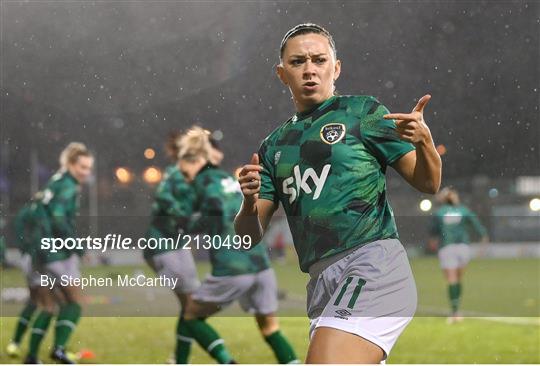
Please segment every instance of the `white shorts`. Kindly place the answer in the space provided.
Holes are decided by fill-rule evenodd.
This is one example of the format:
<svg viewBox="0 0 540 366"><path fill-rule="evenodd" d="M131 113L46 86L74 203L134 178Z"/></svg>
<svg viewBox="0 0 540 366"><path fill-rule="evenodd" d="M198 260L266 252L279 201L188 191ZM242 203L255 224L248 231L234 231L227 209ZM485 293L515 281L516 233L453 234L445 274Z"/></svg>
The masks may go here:
<svg viewBox="0 0 540 366"><path fill-rule="evenodd" d="M237 299L242 309L248 313L265 315L276 312L278 308L277 287L277 281L272 267L257 273L232 276L216 276L208 275L205 280L199 288L193 295L193 299L201 302L214 303L224 307L229 305Z"/></svg>
<svg viewBox="0 0 540 366"><path fill-rule="evenodd" d="M438 255L440 263L440 267L443 269L455 269L465 267L469 262L471 258L471 253L469 245L461 243L459 244L448 244L443 247L438 251Z"/></svg>
<svg viewBox="0 0 540 366"><path fill-rule="evenodd" d="M149 264L157 274L166 278L178 280L176 286L173 290L177 293L182 294L189 294L195 291L200 285L197 274L196 267L192 254L190 250L174 250L157 254L148 259Z"/></svg>
<svg viewBox="0 0 540 366"><path fill-rule="evenodd" d="M42 269L39 270L40 273L48 275L57 279L56 283L58 284L61 283L61 276L65 275L68 276L79 279L81 277L80 266L80 258L77 254L72 254L67 259L50 262L44 264Z"/></svg>
<svg viewBox="0 0 540 366"><path fill-rule="evenodd" d="M37 270L33 268L31 255L27 254L23 254L20 261L20 268L24 274L29 288L40 286L40 274Z"/></svg>
<svg viewBox="0 0 540 366"><path fill-rule="evenodd" d="M310 321L310 339L317 327L328 327L342 330L359 336L377 345L384 351L386 359L399 336L412 319L417 307L417 293L415 283L405 250L398 239L387 239L373 242L319 261L310 267L310 280L307 286L307 308Z"/></svg>

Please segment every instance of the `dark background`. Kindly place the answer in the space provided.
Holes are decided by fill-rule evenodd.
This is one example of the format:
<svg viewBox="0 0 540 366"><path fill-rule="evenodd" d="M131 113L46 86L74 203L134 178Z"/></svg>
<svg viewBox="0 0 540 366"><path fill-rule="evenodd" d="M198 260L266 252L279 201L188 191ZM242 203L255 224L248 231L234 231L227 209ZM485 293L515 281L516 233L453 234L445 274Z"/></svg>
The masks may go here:
<svg viewBox="0 0 540 366"><path fill-rule="evenodd" d="M373 94L393 112L408 112L425 92L433 94L425 116L437 144L445 144L444 183L457 185L468 202L484 216L492 215L494 204L521 204L530 198L514 196L516 176L540 176L539 128L540 48L540 5L532 1L374 1L311 1L307 2L235 1L155 2L151 1L71 2L1 2L1 189L3 215L11 215L29 198L37 183L40 188L57 168L58 154L69 141L83 141L97 154L97 187L100 215L147 215L154 188L142 182L141 173L148 165L164 166L167 162L163 149L165 136L172 130L184 129L195 123L223 131L224 167L231 169L246 162L263 138L294 112L289 93L274 75L280 40L286 31L300 22L312 21L323 25L333 34L344 69L336 85L341 94ZM416 206L422 196L406 186L403 180L390 177L389 187L397 217L421 215ZM130 185L120 185L113 174L118 165L130 168L138 178ZM142 154L147 146L156 149L157 157L150 162ZM488 190L496 188L501 194L488 198Z"/></svg>

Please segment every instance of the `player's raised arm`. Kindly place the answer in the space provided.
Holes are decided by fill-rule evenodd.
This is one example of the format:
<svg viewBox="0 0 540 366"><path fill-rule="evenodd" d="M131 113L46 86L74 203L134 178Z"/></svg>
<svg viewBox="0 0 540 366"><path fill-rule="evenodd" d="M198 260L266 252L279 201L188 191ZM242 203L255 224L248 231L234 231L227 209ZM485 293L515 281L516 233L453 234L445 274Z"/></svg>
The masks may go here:
<svg viewBox="0 0 540 366"><path fill-rule="evenodd" d="M239 174L238 180L240 184L243 196L243 202L239 212L235 219L235 230L238 235L248 235L252 238L252 243L256 243L260 242L271 218L278 205L273 202L265 199L259 199L259 194L261 186L261 178L260 173L263 169L259 162L258 154L253 154L250 163L243 166Z"/></svg>
<svg viewBox="0 0 540 366"><path fill-rule="evenodd" d="M392 165L405 180L415 188L422 192L434 194L439 190L441 180L442 164L441 159L435 147L429 128L425 122L423 116L423 112L426 105L431 98L431 95L425 95L419 101L411 113L391 113L384 116L385 119L395 119L396 123L396 129L401 139L412 143L417 149L406 154Z"/></svg>

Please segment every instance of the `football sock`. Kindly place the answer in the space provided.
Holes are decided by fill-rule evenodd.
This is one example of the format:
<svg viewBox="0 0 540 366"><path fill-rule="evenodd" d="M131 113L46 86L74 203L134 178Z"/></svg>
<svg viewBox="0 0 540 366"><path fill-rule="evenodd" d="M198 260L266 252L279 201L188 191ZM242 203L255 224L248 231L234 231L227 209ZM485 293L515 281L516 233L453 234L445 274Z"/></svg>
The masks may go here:
<svg viewBox="0 0 540 366"><path fill-rule="evenodd" d="M70 336L73 332L81 315L81 307L78 303L70 302L61 307L58 317L56 321L55 333L54 346L57 347L64 348Z"/></svg>
<svg viewBox="0 0 540 366"><path fill-rule="evenodd" d="M23 336L27 329L31 319L37 307L32 302L28 302L23 309L19 316L13 339L13 343L20 344Z"/></svg>
<svg viewBox="0 0 540 366"><path fill-rule="evenodd" d="M41 311L36 318L34 322L31 330L31 334L29 347L29 351L28 355L32 357L37 358L39 348L48 328L53 315L50 313L45 311Z"/></svg>
<svg viewBox="0 0 540 366"><path fill-rule="evenodd" d="M459 283L449 284L448 290L452 312L455 313L458 311L459 307L461 291L461 284Z"/></svg>
<svg viewBox="0 0 540 366"><path fill-rule="evenodd" d="M287 340L282 334L279 329L277 331L267 336L265 336L265 340L269 345L272 349L277 359L279 364L287 364L293 362L298 361L295 353L293 349Z"/></svg>
<svg viewBox="0 0 540 366"><path fill-rule="evenodd" d="M188 362L191 349L191 345L194 339L192 337L187 326L185 325L183 317L180 317L177 324L176 335L176 346L175 355L177 364L187 364Z"/></svg>
<svg viewBox="0 0 540 366"><path fill-rule="evenodd" d="M203 319L198 319L186 320L184 319L179 326L183 336L195 339L201 347L202 347L217 361L222 364L226 364L231 362L234 360L225 346L223 341L215 330ZM186 328L184 332L182 326Z"/></svg>

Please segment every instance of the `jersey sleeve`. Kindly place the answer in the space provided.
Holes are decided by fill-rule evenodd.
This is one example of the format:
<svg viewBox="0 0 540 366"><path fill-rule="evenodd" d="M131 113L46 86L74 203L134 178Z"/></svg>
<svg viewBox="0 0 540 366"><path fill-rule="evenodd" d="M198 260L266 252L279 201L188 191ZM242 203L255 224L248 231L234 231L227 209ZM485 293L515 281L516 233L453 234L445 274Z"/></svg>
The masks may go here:
<svg viewBox="0 0 540 366"><path fill-rule="evenodd" d="M468 209L466 211L466 216L465 216L468 223L473 229L478 236L483 237L487 235L487 231L484 226L483 226L475 213Z"/></svg>
<svg viewBox="0 0 540 366"><path fill-rule="evenodd" d="M387 165L391 165L408 152L415 150L415 147L411 143L401 140L396 130L396 124L394 120L387 120L382 117L390 111L374 98L371 103L367 103L366 109L368 109L367 113L362 118L360 127L362 139L365 144L370 151L377 159L384 170Z"/></svg>
<svg viewBox="0 0 540 366"><path fill-rule="evenodd" d="M433 237L438 237L441 235L440 224L440 218L437 212L432 216L429 229L429 234Z"/></svg>
<svg viewBox="0 0 540 366"><path fill-rule="evenodd" d="M268 154L267 143L266 141L261 144L258 152L260 165L261 165L263 169L260 173L261 179L261 186L259 194L259 198L269 200L275 203L279 202L278 201L278 197L276 189L274 169L271 163Z"/></svg>

